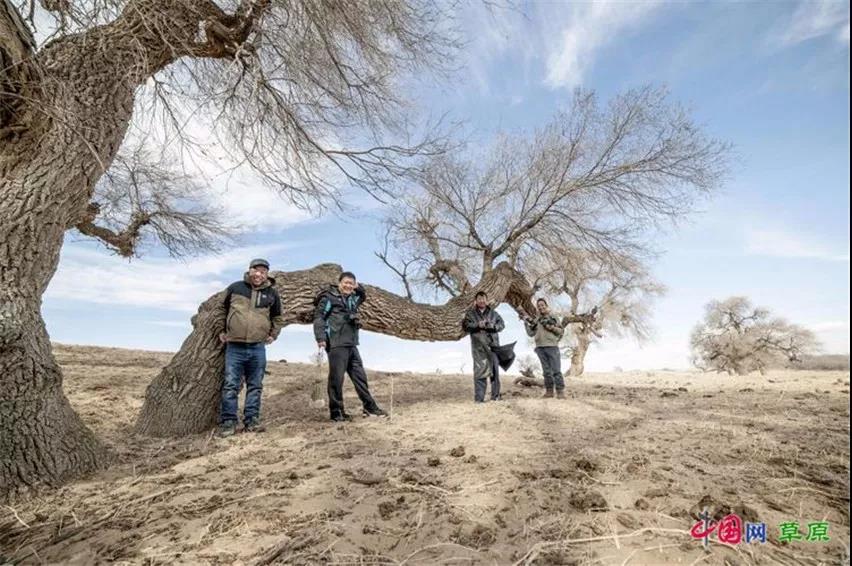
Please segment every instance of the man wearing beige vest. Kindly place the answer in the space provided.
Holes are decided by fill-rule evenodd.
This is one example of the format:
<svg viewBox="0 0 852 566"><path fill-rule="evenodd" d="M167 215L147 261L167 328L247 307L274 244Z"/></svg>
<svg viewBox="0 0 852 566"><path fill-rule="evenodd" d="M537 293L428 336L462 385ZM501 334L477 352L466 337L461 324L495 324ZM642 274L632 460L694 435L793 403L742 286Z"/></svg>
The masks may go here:
<svg viewBox="0 0 852 566"><path fill-rule="evenodd" d="M535 351L540 360L545 384L545 398L554 398L554 390L557 398L564 399L564 381L561 371L561 355L558 344L564 333L564 325L551 315L548 303L545 299L539 298L536 303L537 310L539 316L534 319L522 316L528 336L534 337L535 345Z"/></svg>

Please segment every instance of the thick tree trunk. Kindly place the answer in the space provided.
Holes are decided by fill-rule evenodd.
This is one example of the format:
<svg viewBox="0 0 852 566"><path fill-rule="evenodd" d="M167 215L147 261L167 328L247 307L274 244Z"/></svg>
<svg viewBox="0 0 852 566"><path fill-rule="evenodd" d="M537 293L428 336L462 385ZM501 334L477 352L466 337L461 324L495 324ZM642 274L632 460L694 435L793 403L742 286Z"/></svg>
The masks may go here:
<svg viewBox="0 0 852 566"><path fill-rule="evenodd" d="M86 187L97 174L91 156L80 156L79 145L69 143L64 128L47 128L42 137L24 136L5 142L0 151L0 333L0 498L23 488L40 484L55 484L105 465L106 452L72 410L62 391L62 375L51 353L49 339L40 312L41 298L57 266L65 229L72 223L75 209L87 199Z"/></svg>
<svg viewBox="0 0 852 566"><path fill-rule="evenodd" d="M200 19L211 10L187 9L187 4L171 0L136 0L112 23L53 41L35 55L26 37L4 34L0 41L0 59L15 66L0 65L0 89L5 97L13 96L16 104L4 104L0 119L0 499L37 484L56 484L104 466L108 453L76 415L62 392L62 374L52 355L49 340L40 312L41 298L56 269L65 232L77 224L84 215L96 183L111 162L122 141L132 115L135 89L150 76L180 54L173 46L191 45ZM7 1L0 13L0 32L20 25L20 19Z"/></svg>
<svg viewBox="0 0 852 566"><path fill-rule="evenodd" d="M57 266L61 244L76 202L87 198L84 190L87 175L92 175L91 156L82 160L65 142L61 128L47 129L42 136L22 136L0 142L0 266L0 499L24 489L42 484L54 485L106 465L107 453L73 411L62 391L62 374L51 352L49 339L40 313L41 297Z"/></svg>
<svg viewBox="0 0 852 566"><path fill-rule="evenodd" d="M221 307L224 293L218 293L203 303L193 321L194 328L176 355L148 387L145 401L135 428L140 433L157 436L174 436L202 432L216 424L224 364L223 347L217 339L225 324ZM471 306L474 292L485 290L492 301L509 303L516 309L532 315L532 290L527 282L507 264L502 263L483 277L482 281L466 295L456 297L441 306L414 303L405 298L366 284L368 299L360 310L363 329L406 339L424 341L455 341L465 336L460 324L467 309ZM308 270L289 272L272 272L284 309L286 324L312 324L314 309L313 300L319 290L336 283L342 268L333 264L323 264Z"/></svg>
<svg viewBox="0 0 852 566"><path fill-rule="evenodd" d="M102 467L107 463L107 452L72 409L62 390L62 374L51 353L49 339L39 312L38 302L30 298L17 309L21 326L18 336L0 345L0 374L2 381L0 392L0 499L27 488L42 484L56 485L74 477ZM11 330L10 324L4 330Z"/></svg>
<svg viewBox="0 0 852 566"><path fill-rule="evenodd" d="M584 360L591 342L589 333L580 331L577 335L577 342L572 352L571 359L571 364L568 373L569 376L576 377L581 376L584 372Z"/></svg>

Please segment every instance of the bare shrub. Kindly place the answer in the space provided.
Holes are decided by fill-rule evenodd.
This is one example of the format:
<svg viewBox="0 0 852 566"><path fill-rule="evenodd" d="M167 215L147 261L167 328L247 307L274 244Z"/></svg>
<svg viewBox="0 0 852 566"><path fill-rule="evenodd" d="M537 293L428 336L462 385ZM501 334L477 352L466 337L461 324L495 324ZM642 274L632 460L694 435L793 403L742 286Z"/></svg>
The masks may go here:
<svg viewBox="0 0 852 566"><path fill-rule="evenodd" d="M539 361L533 355L526 355L519 360L519 373L526 378L536 379L539 367Z"/></svg>

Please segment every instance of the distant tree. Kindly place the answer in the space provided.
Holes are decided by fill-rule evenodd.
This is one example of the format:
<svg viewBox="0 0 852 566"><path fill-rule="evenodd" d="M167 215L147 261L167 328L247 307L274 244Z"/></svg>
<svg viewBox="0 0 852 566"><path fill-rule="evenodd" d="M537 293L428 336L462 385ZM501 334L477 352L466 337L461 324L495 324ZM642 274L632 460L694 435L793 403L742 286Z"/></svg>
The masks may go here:
<svg viewBox="0 0 852 566"><path fill-rule="evenodd" d="M798 363L802 361L803 355L818 350L819 343L811 331L798 325L792 324L781 318L773 317L768 309L753 306L747 297L731 297L722 301L712 301L706 305L705 319L692 331L691 342L694 366L706 371L726 372L731 375L744 375L756 370L763 374L767 368L786 363Z"/></svg>

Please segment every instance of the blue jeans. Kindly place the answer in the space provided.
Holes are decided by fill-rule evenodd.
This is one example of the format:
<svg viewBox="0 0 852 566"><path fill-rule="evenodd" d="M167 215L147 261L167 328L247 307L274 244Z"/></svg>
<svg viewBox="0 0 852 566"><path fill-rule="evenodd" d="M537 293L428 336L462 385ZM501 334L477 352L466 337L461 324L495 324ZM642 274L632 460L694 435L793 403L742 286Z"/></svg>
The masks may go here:
<svg viewBox="0 0 852 566"><path fill-rule="evenodd" d="M238 402L242 379L245 375L246 385L246 392L244 410L244 422L259 418L260 414L262 387L262 382L266 367L266 352L264 343L244 343L230 342L226 344L225 359L225 372L221 398L219 423L237 422Z"/></svg>
<svg viewBox="0 0 852 566"><path fill-rule="evenodd" d="M561 371L561 355L558 346L549 346L547 347L536 347L535 351L539 358L542 366L542 371L546 390L551 391L555 388L558 391L563 391L565 387L563 377Z"/></svg>

